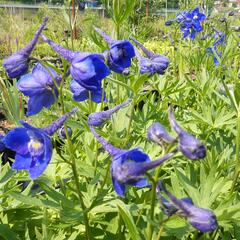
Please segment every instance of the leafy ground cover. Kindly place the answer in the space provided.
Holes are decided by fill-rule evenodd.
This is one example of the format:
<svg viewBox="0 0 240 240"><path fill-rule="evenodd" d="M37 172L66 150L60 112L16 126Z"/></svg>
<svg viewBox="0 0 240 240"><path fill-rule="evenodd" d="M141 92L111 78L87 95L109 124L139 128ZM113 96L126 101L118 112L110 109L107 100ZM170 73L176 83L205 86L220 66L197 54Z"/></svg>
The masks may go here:
<svg viewBox="0 0 240 240"><path fill-rule="evenodd" d="M1 35L0 66L1 111L6 124L0 126L2 131L1 140L2 162L0 172L0 236L5 239L190 239L239 239L240 229L239 177L240 165L239 152L240 148L239 69L240 62L239 41L239 16L237 12L209 16L203 8L206 19L194 7L181 15L173 16L166 25L163 19L146 19L137 14L134 1L116 1L108 10L109 18L102 18L91 12L79 15L73 20L67 11L51 11L47 8L39 10L31 20L24 15L11 15L3 10L0 15ZM21 64L14 65L16 54L8 66L5 59L12 54L21 51L33 38L46 16L48 20L34 49L29 56L20 54ZM85 56L79 55L71 57L74 52L100 53L100 57L88 53L86 63ZM76 21L77 39L72 38L73 21ZM9 77L16 69L20 69L20 76ZM44 90L39 91L38 82L44 81ZM35 128L20 124L18 120L23 120ZM163 163L152 168L155 159ZM115 107L125 102L125 106L115 111ZM67 118L61 118L73 110L72 115ZM21 72L25 63L29 69ZM130 54L134 46L135 58ZM39 95L48 100L39 101ZM113 41L126 39L124 43ZM105 31L111 38L104 36Z"/></svg>

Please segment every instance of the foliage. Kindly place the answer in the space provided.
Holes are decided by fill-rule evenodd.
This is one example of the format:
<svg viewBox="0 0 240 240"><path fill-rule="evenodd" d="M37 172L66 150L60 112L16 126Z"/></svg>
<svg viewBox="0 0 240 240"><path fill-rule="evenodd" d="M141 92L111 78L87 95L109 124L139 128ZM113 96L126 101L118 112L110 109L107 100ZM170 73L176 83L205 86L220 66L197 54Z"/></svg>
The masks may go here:
<svg viewBox="0 0 240 240"><path fill-rule="evenodd" d="M239 178L240 119L239 69L240 62L238 45L239 41L238 33L231 30L230 26L240 24L229 17L226 24L218 21L219 16L209 18L205 24L204 32L212 33L211 23L226 34L226 44L221 47L222 54L219 68L214 65L213 56L207 54L205 50L215 42L211 38L201 41L202 32L195 41L183 40L177 25L166 28L162 19L133 19L138 2L127 0L114 0L108 9L110 19L103 18L91 12L78 16L76 22L79 37L73 41L71 37L72 25L67 11L53 11L46 8L39 10L32 20L26 19L19 15L14 16L5 11L0 13L0 26L2 30L0 54L1 60L29 42L44 16L48 15L50 19L44 35L65 47L79 51L103 52L107 46L94 31L91 25L96 24L117 39L128 39L132 35L148 48L156 53L167 55L171 63L165 74L152 76L140 75L136 59L134 60L128 76L113 73L103 81L108 101L99 104L89 101L78 103L73 101L69 87L70 77L66 78L62 92L62 98L66 111L77 105L80 110L66 123L73 131L70 145L69 139L61 139L56 134L53 138L54 151L52 159L45 173L34 181L30 180L25 171L11 171L10 162L0 167L0 236L4 239L85 239L85 218L87 214L92 239L150 239L147 230L149 223L153 229L152 239L239 239L240 225ZM220 227L213 232L202 234L192 227L183 219L177 216L167 217L161 210L159 200L154 199L154 219L149 214L152 204L151 189L147 187L142 189L129 188L124 199L117 196L112 187L109 171L111 161L109 155L101 148L90 131L87 122L88 114L112 107L128 98L132 98L132 104L116 113L112 117L98 132L116 147L128 149L140 146L153 159L162 155L166 149L150 142L146 137L148 127L154 122L159 121L170 130L167 113L170 104L174 106L177 120L185 130L197 136L207 146L207 157L203 160L194 162L179 154L148 174L153 176L159 171L159 179L163 180L171 192L179 198L190 196L196 205L214 210ZM11 82L2 68L0 70L1 105L4 109L8 121L15 122L23 118L23 112L26 107L27 98L16 91L15 81ZM67 62L59 57L48 45L40 40L34 52L33 64L40 59L43 64L52 67L61 74L69 67ZM61 101L48 110L46 109L39 114L27 119L36 126L43 127L62 114ZM83 206L79 201L78 184L82 194Z"/></svg>

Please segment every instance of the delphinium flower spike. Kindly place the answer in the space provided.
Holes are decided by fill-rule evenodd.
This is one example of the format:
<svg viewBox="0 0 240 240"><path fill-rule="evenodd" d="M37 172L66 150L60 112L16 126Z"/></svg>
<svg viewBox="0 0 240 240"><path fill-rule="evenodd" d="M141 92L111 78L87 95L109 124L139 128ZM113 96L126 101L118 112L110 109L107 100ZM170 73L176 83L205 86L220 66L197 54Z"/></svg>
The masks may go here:
<svg viewBox="0 0 240 240"><path fill-rule="evenodd" d="M177 22L181 24L180 29L183 33L183 37L185 38L190 37L191 39L195 39L197 33L202 31L203 29L201 25L201 24L206 18L205 14L204 14L200 12L198 7L191 11L184 11L180 13L176 16Z"/></svg>
<svg viewBox="0 0 240 240"><path fill-rule="evenodd" d="M169 112L169 119L171 126L176 133L178 134L178 138L179 148L182 153L188 158L192 160L196 160L204 158L206 155L206 149L204 145L194 136L190 134L183 130L177 122L174 116L173 109L170 105Z"/></svg>
<svg viewBox="0 0 240 240"><path fill-rule="evenodd" d="M158 190L160 195L162 190L170 199L170 201L162 207L165 208L167 205L167 212L171 213L170 215L175 213L187 219L188 221L193 227L202 232L207 232L214 231L218 226L217 220L215 215L210 209L202 208L197 207L193 205L192 201L190 198L180 199L177 198L172 194L168 191L166 189L162 182L158 181Z"/></svg>
<svg viewBox="0 0 240 240"><path fill-rule="evenodd" d="M163 125L157 122L155 123L153 123L148 129L148 134L147 132L148 139L155 143L160 144L160 145L164 142L169 143L174 142L176 139L170 135L168 133Z"/></svg>
<svg viewBox="0 0 240 240"><path fill-rule="evenodd" d="M91 113L88 118L88 122L89 126L98 126L102 125L105 121L111 117L113 113L114 113L120 109L128 105L131 101L130 99L126 101L108 110L100 112Z"/></svg>
<svg viewBox="0 0 240 240"><path fill-rule="evenodd" d="M155 74L156 73L160 74L164 74L169 64L169 60L168 58L164 56L159 54L155 54L143 46L140 42L133 38L131 38L140 49L144 52L147 57L147 58L142 56L139 52L137 48L134 48L139 64L140 68L140 72L141 74L148 73L151 75Z"/></svg>
<svg viewBox="0 0 240 240"><path fill-rule="evenodd" d="M28 65L29 57L34 48L37 43L39 37L41 33L45 27L48 20L48 17L45 17L42 24L38 30L37 31L34 37L30 43L24 48L20 50L12 55L4 59L3 66L6 70L9 77L12 78L18 78L22 75L26 73L28 69Z"/></svg>
<svg viewBox="0 0 240 240"><path fill-rule="evenodd" d="M208 47L206 50L207 53L213 55L214 60L214 64L217 66L221 65L220 64L219 59L221 58L222 54L222 52L218 50L219 45L220 46L223 46L225 43L226 36L223 32L219 31L216 29L213 30L215 31L213 37L215 42L214 42L212 46Z"/></svg>
<svg viewBox="0 0 240 240"><path fill-rule="evenodd" d="M61 78L54 70L49 67L44 67L39 63L33 68L32 72L22 76L18 82L17 87L24 95L29 97L28 103L28 107L27 116L31 116L36 114L40 112L44 107L49 109L55 101L58 96L58 90L56 84L60 86Z"/></svg>
<svg viewBox="0 0 240 240"><path fill-rule="evenodd" d="M51 40L42 35L42 39L46 42L60 55L64 58L71 63L70 70L71 76L73 77L74 81L78 83L83 88L92 93L92 96L96 92L102 91L101 86L102 79L109 75L110 73L109 69L104 62L104 58L103 54L95 53L83 52L74 52L64 48Z"/></svg>
<svg viewBox="0 0 240 240"><path fill-rule="evenodd" d="M52 145L50 136L62 126L69 116L76 112L76 107L69 113L67 113L57 120L45 128L38 128L34 127L23 121L20 121L23 127L14 128L5 135L3 139L3 142L6 147L16 152L15 160L12 166L13 170L27 170L29 173L32 180L38 177L44 172L50 161L52 156Z"/></svg>
<svg viewBox="0 0 240 240"><path fill-rule="evenodd" d="M129 185L137 187L144 187L148 185L146 177L143 176L147 171L155 168L167 160L174 156L178 149L176 149L162 157L156 160L151 161L148 155L140 150L139 148L135 148L130 150L120 149L115 147L109 143L96 132L95 128L91 126L90 128L92 132L96 138L109 153L112 156L111 173L113 185L115 190L119 196L124 197L126 188L126 185Z"/></svg>
<svg viewBox="0 0 240 240"><path fill-rule="evenodd" d="M96 27L94 29L101 35L108 44L110 49L110 50L105 52L105 54L109 68L113 71L119 73L123 73L123 71L127 68L131 66L131 60L135 55L134 49L131 43L127 40L115 40L113 39L103 31Z"/></svg>

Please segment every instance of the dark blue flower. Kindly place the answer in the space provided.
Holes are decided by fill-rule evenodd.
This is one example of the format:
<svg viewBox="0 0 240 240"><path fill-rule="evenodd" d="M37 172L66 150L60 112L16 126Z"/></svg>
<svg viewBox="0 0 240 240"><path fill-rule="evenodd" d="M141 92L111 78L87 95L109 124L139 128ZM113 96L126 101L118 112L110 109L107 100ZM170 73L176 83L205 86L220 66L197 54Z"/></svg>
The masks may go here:
<svg viewBox="0 0 240 240"><path fill-rule="evenodd" d="M45 27L48 20L48 16L47 18L46 16L42 24L38 30L37 31L32 41L24 48L15 53L7 58L4 59L3 66L6 70L9 77L12 78L18 78L22 75L26 73L28 69L28 63L29 57L34 48L37 43L39 37L41 33Z"/></svg>
<svg viewBox="0 0 240 240"><path fill-rule="evenodd" d="M174 138L168 134L168 133L164 127L164 126L157 122L155 123L154 123L148 128L148 132L147 135L149 140L158 144L162 144L162 142L170 143L176 140Z"/></svg>
<svg viewBox="0 0 240 240"><path fill-rule="evenodd" d="M104 58L103 54L84 52L86 53L77 52L73 52L67 49L66 49L59 45L48 39L43 35L42 36L43 40L49 44L55 51L71 63L70 70L71 75L76 82L86 89L91 90L96 90L100 91L100 87L101 85L102 79L109 75L110 73L109 69L104 62Z"/></svg>
<svg viewBox="0 0 240 240"><path fill-rule="evenodd" d="M183 33L184 34L184 38L190 37L191 39L195 39L197 32L201 32L203 29L200 23L206 19L206 16L202 13L199 12L199 8L195 8L194 10L190 11L185 11L180 13L176 16L177 22L181 24L180 29Z"/></svg>
<svg viewBox="0 0 240 240"><path fill-rule="evenodd" d="M171 126L173 129L178 135L178 142L180 151L188 158L192 160L196 160L204 158L206 155L206 147L194 136L188 133L181 128L176 121L176 119L175 119L172 107L170 107L169 110L169 119Z"/></svg>
<svg viewBox="0 0 240 240"><path fill-rule="evenodd" d="M58 91L56 85L55 87L54 79L57 84L60 84L61 79L53 69L44 67L40 64L38 64L33 68L32 72L25 75L21 77L17 84L17 87L24 95L29 97L28 106L28 110L27 115L30 116L39 113L44 107L49 108L55 102L58 95Z"/></svg>
<svg viewBox="0 0 240 240"><path fill-rule="evenodd" d="M102 125L105 121L111 117L113 113L114 113L123 107L129 104L131 100L128 100L108 110L100 112L97 112L90 114L88 118L88 122L89 126L98 126Z"/></svg>
<svg viewBox="0 0 240 240"><path fill-rule="evenodd" d="M78 102L84 101L88 99L90 99L94 102L99 103L102 101L102 96L103 98L103 100L106 101L106 93L104 92L105 93L102 92L103 90L100 84L99 85L96 89L93 89L89 90L81 86L77 81L73 80L72 80L70 84L70 88L73 94L73 99L76 101L80 101ZM104 97L103 95L104 94Z"/></svg>
<svg viewBox="0 0 240 240"><path fill-rule="evenodd" d="M6 136L2 139L6 147L16 152L15 160L12 166L13 170L26 170L29 172L31 179L34 179L41 175L45 170L51 159L52 155L52 145L50 136L56 131L60 128L70 115L74 113L78 109L73 109L73 111L64 115L60 118L47 127L42 129L34 127L23 121L19 121L24 127L14 129L8 132Z"/></svg>
<svg viewBox="0 0 240 240"><path fill-rule="evenodd" d="M118 73L122 73L125 69L131 66L131 60L135 55L134 49L131 43L127 40L114 40L108 35L100 29L95 27L95 29L105 40L109 45L110 50L105 53L106 58L109 66L111 70Z"/></svg>
<svg viewBox="0 0 240 240"><path fill-rule="evenodd" d="M192 201L188 198L183 199L179 199L177 198L168 191L166 189L163 184L163 183L159 182L158 186L158 190L160 191L164 191L165 193L169 198L171 202L166 204L166 201L164 207L170 208L172 210L177 214L187 219L188 221L193 227L202 232L207 232L214 231L218 226L217 220L215 215L211 210L204 208L200 208L193 205ZM174 205L175 209L172 208Z"/></svg>
<svg viewBox="0 0 240 240"><path fill-rule="evenodd" d="M147 171L155 168L173 156L177 152L175 151L171 153L167 154L163 157L153 161L151 161L148 155L137 148L136 149L121 151L113 157L111 168L111 173L113 185L116 191L120 196L124 197L126 185L129 185L139 187L144 187L148 185L147 178L143 176Z"/></svg>
<svg viewBox="0 0 240 240"><path fill-rule="evenodd" d="M126 185L129 185L137 187L144 187L148 185L146 177L143 176L145 172L154 168L158 166L173 156L176 152L176 149L171 153L165 155L165 156L154 161L151 161L148 155L137 148L130 150L126 150L117 148L110 144L95 131L94 127L90 126L90 128L95 137L110 154L113 158L111 166L111 174L112 178L113 186L118 195L124 197L125 192L126 188Z"/></svg>
<svg viewBox="0 0 240 240"><path fill-rule="evenodd" d="M164 56L159 54L155 54L149 50L144 47L140 42L133 38L131 38L136 44L139 48L140 47L147 57L147 58L142 56L139 52L137 48L133 48L135 49L135 53L139 62L140 72L142 74L148 73L148 74L152 75L156 73L160 74L164 74L169 64L169 60L168 58Z"/></svg>

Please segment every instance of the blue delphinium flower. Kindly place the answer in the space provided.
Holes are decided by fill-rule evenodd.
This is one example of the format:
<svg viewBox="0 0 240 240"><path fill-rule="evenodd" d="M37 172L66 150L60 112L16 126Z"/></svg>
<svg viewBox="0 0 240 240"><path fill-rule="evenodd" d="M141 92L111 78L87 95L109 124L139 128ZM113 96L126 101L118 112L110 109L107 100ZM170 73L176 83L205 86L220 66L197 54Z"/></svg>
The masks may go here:
<svg viewBox="0 0 240 240"><path fill-rule="evenodd" d="M140 42L133 38L131 38L136 44L137 46L141 48L144 53L147 57L147 58L142 56L139 52L137 48L134 48L139 64L140 69L140 73L143 74L147 73L151 75L155 74L156 73L160 74L164 74L169 64L169 60L168 58L164 56L159 54L155 54L149 50L144 47Z"/></svg>
<svg viewBox="0 0 240 240"><path fill-rule="evenodd" d="M102 125L105 121L111 117L114 112L115 114L115 112L129 104L131 100L128 100L108 110L100 112L91 113L88 118L88 125L91 126L98 126Z"/></svg>
<svg viewBox="0 0 240 240"><path fill-rule="evenodd" d="M41 26L40 27L37 31L34 37L30 43L24 48L20 50L12 55L4 59L3 66L6 70L9 77L12 78L18 78L22 75L26 73L28 69L28 63L29 57L34 48L37 43L39 37L41 33L45 27L48 20L48 16L47 18L46 16Z"/></svg>
<svg viewBox="0 0 240 240"><path fill-rule="evenodd" d="M108 65L111 70L117 73L121 73L127 68L131 66L131 60L135 55L134 49L131 43L127 40L115 40L113 39L108 35L100 29L95 27L95 29L105 40L109 45L110 50L106 52L105 53Z"/></svg>
<svg viewBox="0 0 240 240"><path fill-rule="evenodd" d="M42 36L43 40L49 44L54 50L64 58L71 63L70 70L71 75L76 82L86 89L89 90L101 91L101 83L104 78L110 74L109 68L105 65L103 54L93 53L83 52L85 53L77 52L73 52L69 50L62 47L51 40L47 39L43 34Z"/></svg>
<svg viewBox="0 0 240 240"><path fill-rule="evenodd" d="M215 32L213 36L214 40L214 42L212 46L206 49L206 52L209 54L213 55L214 59L214 64L217 66L221 65L220 64L219 60L221 57L222 56L222 52L218 50L218 46L220 45L224 45L225 43L226 35L222 32L219 31L215 29Z"/></svg>
<svg viewBox="0 0 240 240"><path fill-rule="evenodd" d="M218 226L217 220L215 214L210 210L205 208L201 208L194 206L192 202L189 198L181 199L176 198L175 196L168 191L166 189L163 184L163 183L159 182L158 185L158 190L160 191L164 191L167 196L169 197L170 201L170 203L164 204L166 205L162 207L166 207L168 208L167 212L170 208L170 213L172 209L174 211L173 212L187 219L188 221L193 227L202 232L207 232L214 231ZM175 209L172 208L175 207Z"/></svg>
<svg viewBox="0 0 240 240"><path fill-rule="evenodd" d="M155 143L160 144L162 144L162 142L170 143L175 141L176 139L169 135L164 126L161 124L157 122L155 123L153 123L148 129L148 134L147 132L148 139Z"/></svg>
<svg viewBox="0 0 240 240"><path fill-rule="evenodd" d="M18 82L17 87L24 95L29 97L28 105L28 109L27 116L35 115L41 111L44 107L49 108L55 101L58 95L58 92L56 84L60 84L61 78L54 70L49 67L44 67L40 64L38 64L33 68L32 72L22 76ZM53 82L55 78L55 83Z"/></svg>
<svg viewBox="0 0 240 240"><path fill-rule="evenodd" d="M2 139L6 147L16 152L15 160L12 166L13 170L26 170L29 172L31 179L34 179L41 175L44 172L50 161L52 156L52 145L50 136L51 136L63 125L67 118L77 111L77 107L71 111L72 112L67 113L60 118L55 121L50 125L45 128L36 128L23 121L20 121L23 127L16 128L8 132L6 136Z"/></svg>
<svg viewBox="0 0 240 240"><path fill-rule="evenodd" d="M90 99L94 102L99 103L102 101L102 98L103 96L103 100L106 101L106 95L105 91L103 94L103 90L100 83L99 82L99 86L95 89L93 89L89 90L81 86L77 81L73 80L72 80L70 84L70 88L72 93L73 93L73 98L74 100L79 102L84 101L88 99Z"/></svg>
<svg viewBox="0 0 240 240"><path fill-rule="evenodd" d="M152 161L150 160L149 156L138 148L133 149L129 150L120 149L115 147L109 143L97 133L93 126L89 126L92 132L96 138L102 145L109 154L113 157L111 167L111 173L113 186L115 190L119 196L124 197L126 188L126 185L129 185L137 187L144 187L148 185L146 177L143 176L147 171L155 168L173 156L178 151L176 150L156 160Z"/></svg>
<svg viewBox="0 0 240 240"><path fill-rule="evenodd" d="M206 18L205 14L199 12L199 8L198 7L191 11L186 11L179 13L176 17L176 18L179 24L180 22L180 29L183 33L184 34L184 38L190 37L191 39L195 39L197 32L201 32L203 29L201 25L201 22L205 20Z"/></svg>
<svg viewBox="0 0 240 240"><path fill-rule="evenodd" d="M194 136L188 133L182 129L176 121L176 119L175 119L172 107L170 107L169 110L169 119L171 126L173 129L178 135L178 142L180 151L188 158L192 160L196 160L204 158L206 155L206 147Z"/></svg>

